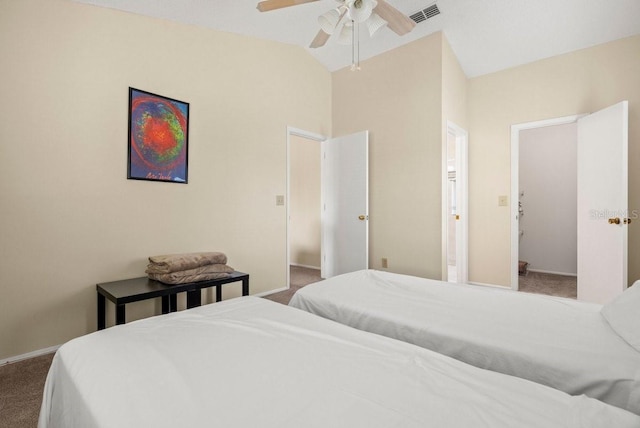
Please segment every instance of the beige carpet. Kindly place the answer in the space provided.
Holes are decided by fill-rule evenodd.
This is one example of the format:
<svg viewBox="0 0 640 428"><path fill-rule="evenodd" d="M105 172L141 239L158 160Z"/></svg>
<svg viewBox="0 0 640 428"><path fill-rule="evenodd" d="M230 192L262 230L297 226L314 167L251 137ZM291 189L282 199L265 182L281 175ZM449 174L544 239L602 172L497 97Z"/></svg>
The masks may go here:
<svg viewBox="0 0 640 428"><path fill-rule="evenodd" d="M314 269L295 266L290 266L290 289L280 292L271 294L263 297L269 300L284 304L288 304L293 295L297 290L306 285L323 280L321 279L319 269Z"/></svg>
<svg viewBox="0 0 640 428"><path fill-rule="evenodd" d="M0 428L36 428L45 380L54 354L48 354L42 356L6 365L0 367Z"/></svg>
<svg viewBox="0 0 640 428"><path fill-rule="evenodd" d="M519 291L563 297L577 299L577 277L552 274L528 271L527 275L519 276Z"/></svg>

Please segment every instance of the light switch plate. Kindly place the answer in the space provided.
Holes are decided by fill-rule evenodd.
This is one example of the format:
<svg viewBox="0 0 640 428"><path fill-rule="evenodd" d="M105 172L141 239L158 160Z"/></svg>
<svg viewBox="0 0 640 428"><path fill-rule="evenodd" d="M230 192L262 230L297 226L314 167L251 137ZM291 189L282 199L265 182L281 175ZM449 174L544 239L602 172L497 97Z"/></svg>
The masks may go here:
<svg viewBox="0 0 640 428"><path fill-rule="evenodd" d="M279 206L283 206L284 204L284 195L276 195L276 205Z"/></svg>
<svg viewBox="0 0 640 428"><path fill-rule="evenodd" d="M508 196L504 195L500 195L502 196L499 196L498 203L499 206L508 206Z"/></svg>

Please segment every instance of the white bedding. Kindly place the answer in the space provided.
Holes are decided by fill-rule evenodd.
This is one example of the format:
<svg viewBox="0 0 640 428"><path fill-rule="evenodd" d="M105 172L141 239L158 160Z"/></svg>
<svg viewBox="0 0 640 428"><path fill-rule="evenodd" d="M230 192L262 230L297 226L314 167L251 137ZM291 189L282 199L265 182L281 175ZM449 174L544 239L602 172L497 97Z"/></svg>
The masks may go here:
<svg viewBox="0 0 640 428"><path fill-rule="evenodd" d="M291 300L290 305L359 329L402 340L447 355L476 366L520 377L553 387L573 395L583 394L640 414L640 354L613 331L600 313L601 306L572 300L477 286L461 285L372 270L365 270L338 276L300 289Z"/></svg>
<svg viewBox="0 0 640 428"><path fill-rule="evenodd" d="M55 356L46 382L39 424L40 428L143 427L222 427L226 428L273 427L317 428L434 427L640 427L640 416L586 397L572 397L556 390L524 380L480 369L413 345L353 329L289 307L254 297L244 297L117 326L75 339L62 346Z"/></svg>

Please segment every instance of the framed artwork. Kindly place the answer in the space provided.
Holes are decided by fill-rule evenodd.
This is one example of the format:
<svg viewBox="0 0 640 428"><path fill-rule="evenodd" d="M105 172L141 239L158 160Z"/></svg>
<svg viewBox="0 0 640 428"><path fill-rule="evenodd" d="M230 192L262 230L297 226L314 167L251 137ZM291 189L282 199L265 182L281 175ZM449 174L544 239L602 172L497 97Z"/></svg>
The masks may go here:
<svg viewBox="0 0 640 428"><path fill-rule="evenodd" d="M188 183L188 141L189 103L188 103L129 87L129 94L128 179L184 183Z"/></svg>

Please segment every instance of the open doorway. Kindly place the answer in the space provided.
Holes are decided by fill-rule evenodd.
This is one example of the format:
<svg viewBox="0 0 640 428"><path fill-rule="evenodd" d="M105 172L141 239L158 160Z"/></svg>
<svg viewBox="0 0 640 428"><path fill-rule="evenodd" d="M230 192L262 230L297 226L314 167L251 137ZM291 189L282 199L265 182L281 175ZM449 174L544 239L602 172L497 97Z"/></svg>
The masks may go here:
<svg viewBox="0 0 640 428"><path fill-rule="evenodd" d="M288 142L288 210L287 214L288 224L288 288L294 292L298 288L307 284L320 280L321 256L321 143L325 138L304 131L289 129Z"/></svg>
<svg viewBox="0 0 640 428"><path fill-rule="evenodd" d="M368 268L368 130L326 140L323 136L288 127L287 138L287 288L296 283L291 277L291 266L317 271L313 276L318 279Z"/></svg>
<svg viewBox="0 0 640 428"><path fill-rule="evenodd" d="M520 153L520 139L523 131L577 123L576 145L577 195L575 216L564 215L555 204L547 207L554 214L547 222L555 223L565 216L575 224L565 225L566 230L576 228L577 244L577 299L602 304L606 303L624 291L628 287L627 254L628 227L635 215L630 212L628 206L628 101L622 101L593 113L512 125L511 130L511 180L512 186L511 203L511 285L514 290L519 290L519 267L523 261L520 256L520 220L523 220L524 237L532 234L527 232L529 221L530 205L527 199L530 192L524 188L522 193L519 187ZM545 187L545 191L550 193L553 188L562 186L561 179L555 179ZM522 195L522 207L517 203ZM551 169L565 168L564 164Z"/></svg>
<svg viewBox="0 0 640 428"><path fill-rule="evenodd" d="M577 125L574 120L568 123L536 127L519 131L518 199L513 201L518 205L519 218L518 229L518 261L519 265L518 286L519 291L573 298L577 297Z"/></svg>
<svg viewBox="0 0 640 428"><path fill-rule="evenodd" d="M443 150L444 171L443 184L443 198L442 202L443 210L443 271L442 276L445 281L464 283L468 282L467 263L467 232L468 228L467 205L467 143L468 137L467 132L448 120L446 141Z"/></svg>

